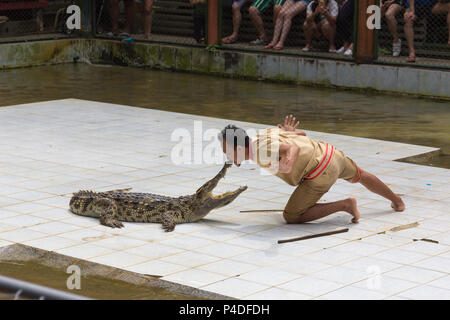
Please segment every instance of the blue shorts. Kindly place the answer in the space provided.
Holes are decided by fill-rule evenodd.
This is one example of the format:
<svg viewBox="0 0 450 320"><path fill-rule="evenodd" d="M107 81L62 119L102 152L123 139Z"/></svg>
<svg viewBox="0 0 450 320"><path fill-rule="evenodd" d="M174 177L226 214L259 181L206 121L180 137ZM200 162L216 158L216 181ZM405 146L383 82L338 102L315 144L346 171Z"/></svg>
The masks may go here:
<svg viewBox="0 0 450 320"><path fill-rule="evenodd" d="M251 1L252 0L234 0L233 3L233 5L235 5L240 8L241 8L247 3Z"/></svg>

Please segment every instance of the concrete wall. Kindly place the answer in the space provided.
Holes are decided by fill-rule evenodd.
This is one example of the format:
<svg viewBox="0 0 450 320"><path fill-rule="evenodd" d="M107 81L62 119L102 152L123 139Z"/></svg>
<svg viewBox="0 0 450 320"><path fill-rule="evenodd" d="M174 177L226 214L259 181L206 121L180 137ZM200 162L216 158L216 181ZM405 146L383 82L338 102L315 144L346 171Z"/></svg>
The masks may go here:
<svg viewBox="0 0 450 320"><path fill-rule="evenodd" d="M265 80L344 88L358 89L423 96L450 100L450 71L378 65L359 65L349 62L257 53L251 53L221 50L209 51L203 48L163 45L148 43L128 43L111 40L93 39L67 39L65 40L30 42L0 45L0 69L71 62L75 59L82 62L114 64L198 73L258 80Z"/></svg>

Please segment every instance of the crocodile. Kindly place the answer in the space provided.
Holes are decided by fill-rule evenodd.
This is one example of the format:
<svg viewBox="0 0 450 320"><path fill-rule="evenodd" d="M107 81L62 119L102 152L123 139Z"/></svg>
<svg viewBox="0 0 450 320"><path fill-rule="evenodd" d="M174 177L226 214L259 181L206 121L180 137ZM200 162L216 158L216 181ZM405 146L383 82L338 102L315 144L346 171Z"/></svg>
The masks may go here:
<svg viewBox="0 0 450 320"><path fill-rule="evenodd" d="M213 189L218 185L219 180L225 176L227 169L232 165L226 162L223 167L215 177L204 184L193 194L185 196L175 197L164 196L150 193L141 193L129 192L131 189L112 190L103 192L97 192L86 190L82 190L74 193L70 201L70 211L78 215L98 218L101 224L114 228L122 228L124 224L120 221L136 222L161 223L164 230L167 232L173 231L177 224L195 222L205 217L210 211L227 205L237 198L241 193L247 189L247 186L243 186L233 191L216 196L212 194Z"/></svg>

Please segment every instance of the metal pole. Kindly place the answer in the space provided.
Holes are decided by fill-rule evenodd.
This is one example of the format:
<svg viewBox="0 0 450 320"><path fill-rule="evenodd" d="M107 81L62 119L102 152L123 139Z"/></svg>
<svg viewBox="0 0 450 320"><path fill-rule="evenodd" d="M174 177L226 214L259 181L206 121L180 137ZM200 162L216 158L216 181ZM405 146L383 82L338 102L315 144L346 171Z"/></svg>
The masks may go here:
<svg viewBox="0 0 450 320"><path fill-rule="evenodd" d="M15 279L3 276L0 276L0 289L9 292L15 292L15 299L23 297L34 299L57 300L91 300L91 298L69 293L62 291L38 285Z"/></svg>
<svg viewBox="0 0 450 320"><path fill-rule="evenodd" d="M217 0L208 0L208 15L207 19L208 23L208 31L207 44L210 45L218 45L219 43L219 1Z"/></svg>
<svg viewBox="0 0 450 320"><path fill-rule="evenodd" d="M375 45L375 34L374 30L367 28L367 18L368 20L367 8L371 5L375 5L377 2L377 0L355 0L355 16L357 20L356 25L356 36L355 38L356 42L355 47L356 51L355 55L356 63L371 63L374 61Z"/></svg>

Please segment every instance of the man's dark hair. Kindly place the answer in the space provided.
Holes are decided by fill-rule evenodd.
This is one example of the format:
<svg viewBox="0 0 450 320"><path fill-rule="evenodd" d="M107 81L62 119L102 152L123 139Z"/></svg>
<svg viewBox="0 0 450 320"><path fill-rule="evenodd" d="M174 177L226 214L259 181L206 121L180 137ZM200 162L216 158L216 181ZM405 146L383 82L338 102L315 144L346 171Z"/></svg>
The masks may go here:
<svg viewBox="0 0 450 320"><path fill-rule="evenodd" d="M248 147L249 145L249 137L244 129L243 129L231 124L227 126L220 132L218 137L220 141L225 141L229 145L233 145L234 149L235 148L239 145L240 146ZM233 139L233 143L231 143L231 139Z"/></svg>

